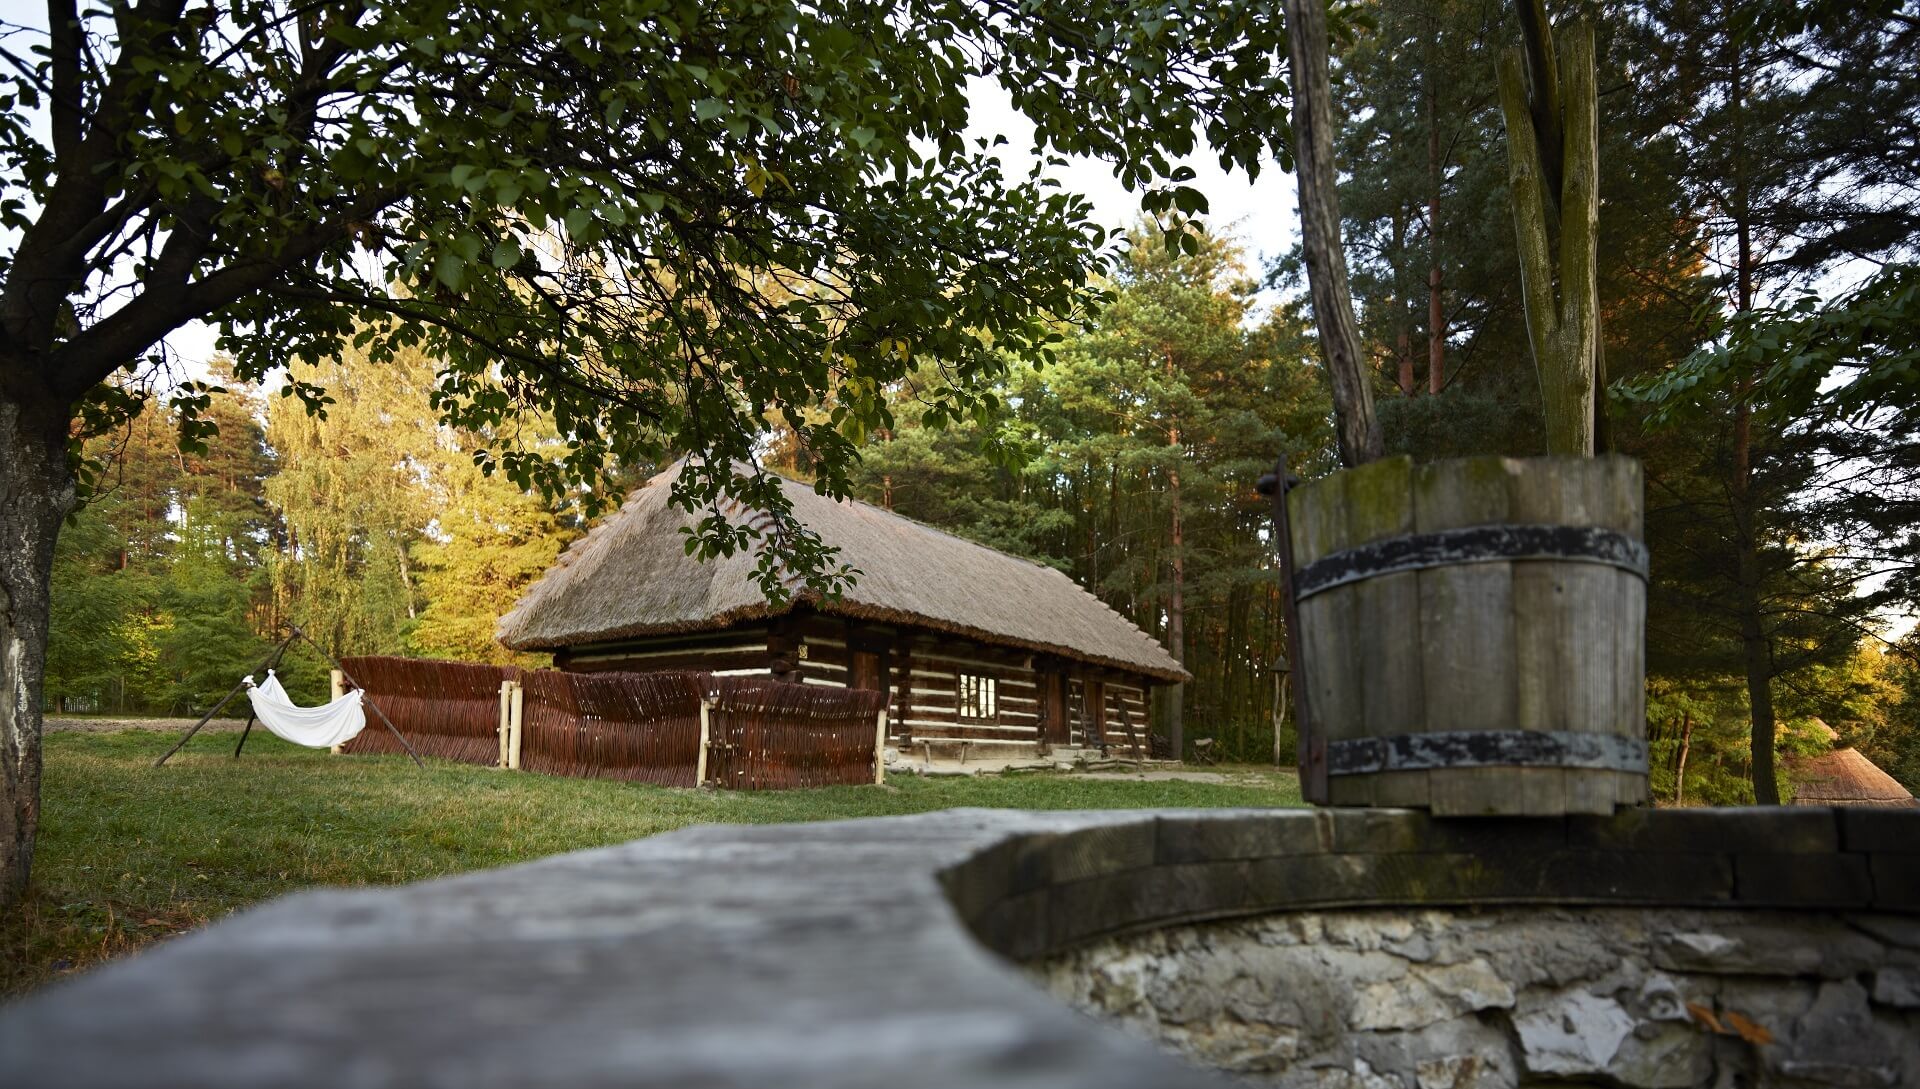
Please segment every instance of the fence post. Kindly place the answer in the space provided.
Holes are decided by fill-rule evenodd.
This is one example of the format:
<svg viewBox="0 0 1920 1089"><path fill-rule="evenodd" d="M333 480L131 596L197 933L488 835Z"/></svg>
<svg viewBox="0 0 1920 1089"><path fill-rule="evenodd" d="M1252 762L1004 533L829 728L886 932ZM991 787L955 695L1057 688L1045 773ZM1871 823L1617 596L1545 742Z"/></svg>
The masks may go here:
<svg viewBox="0 0 1920 1089"><path fill-rule="evenodd" d="M341 698L344 694L344 672L339 669L331 669L330 674L330 702ZM334 755L343 754L343 745L337 744L330 747L330 753Z"/></svg>
<svg viewBox="0 0 1920 1089"><path fill-rule="evenodd" d="M502 680L499 691L497 727L498 753L496 768L507 769L509 762L510 720L511 710L511 691L516 682L508 679Z"/></svg>
<svg viewBox="0 0 1920 1089"><path fill-rule="evenodd" d="M512 682L509 705L509 722L508 769L513 770L520 770L521 764L524 692L520 682Z"/></svg>
<svg viewBox="0 0 1920 1089"><path fill-rule="evenodd" d="M704 786L706 781L708 761L708 750L710 739L710 714L713 702L707 699L702 699L699 712L700 737L696 768L696 788Z"/></svg>
<svg viewBox="0 0 1920 1089"><path fill-rule="evenodd" d="M889 711L884 707L877 712L876 719L875 749L874 756L874 784L879 785L884 783L884 753Z"/></svg>

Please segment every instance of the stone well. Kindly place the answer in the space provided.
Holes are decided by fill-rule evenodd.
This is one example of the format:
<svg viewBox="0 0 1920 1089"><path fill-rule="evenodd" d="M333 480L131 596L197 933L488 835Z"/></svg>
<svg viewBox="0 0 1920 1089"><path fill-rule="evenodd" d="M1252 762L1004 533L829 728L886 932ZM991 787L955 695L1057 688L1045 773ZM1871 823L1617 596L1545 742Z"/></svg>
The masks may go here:
<svg viewBox="0 0 1920 1089"><path fill-rule="evenodd" d="M1446 821L1397 810L1032 813L969 810L834 824L696 828L616 847L394 889L300 893L0 1009L0 1086L1082 1086L1112 1088L1230 1084L1221 1069L1275 1084L1426 1088L1475 1085L1920 1085L1920 811L1797 809L1627 811L1611 818Z"/></svg>

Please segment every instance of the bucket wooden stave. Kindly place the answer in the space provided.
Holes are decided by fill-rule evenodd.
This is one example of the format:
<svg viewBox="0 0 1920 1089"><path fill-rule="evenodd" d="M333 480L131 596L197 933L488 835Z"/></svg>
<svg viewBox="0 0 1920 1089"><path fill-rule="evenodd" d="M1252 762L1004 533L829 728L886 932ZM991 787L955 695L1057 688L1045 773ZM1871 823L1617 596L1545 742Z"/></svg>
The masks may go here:
<svg viewBox="0 0 1920 1089"><path fill-rule="evenodd" d="M1329 759L1329 804L1418 807L1442 816L1601 813L1645 801L1644 611L1645 597L1641 471L1638 462L1622 457L1520 459L1485 457L1415 465L1407 458L1386 459L1295 488L1288 496L1304 677L1314 730L1340 759ZM1435 759L1456 759L1466 766L1432 766Z"/></svg>

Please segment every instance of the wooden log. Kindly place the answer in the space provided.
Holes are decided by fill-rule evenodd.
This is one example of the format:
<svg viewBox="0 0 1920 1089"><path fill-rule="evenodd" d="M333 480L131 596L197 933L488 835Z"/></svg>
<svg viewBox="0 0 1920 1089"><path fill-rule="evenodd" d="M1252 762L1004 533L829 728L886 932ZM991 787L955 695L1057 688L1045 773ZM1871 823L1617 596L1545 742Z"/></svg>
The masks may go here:
<svg viewBox="0 0 1920 1089"><path fill-rule="evenodd" d="M570 659L566 667L569 672L591 673L612 672L720 671L744 669L768 668L772 661L764 649L729 647L718 647L710 649L692 648L680 651L631 656L603 656Z"/></svg>
<svg viewBox="0 0 1920 1089"><path fill-rule="evenodd" d="M1089 712L1089 730L1091 742L1103 746L1106 742L1106 707L1104 681L1090 679L1087 683L1086 696Z"/></svg>
<svg viewBox="0 0 1920 1089"><path fill-rule="evenodd" d="M976 643L924 641L916 644L915 655L918 660L935 663L941 668L952 669L957 667L965 671L1013 671L1032 672L1032 655L1028 652Z"/></svg>
<svg viewBox="0 0 1920 1089"><path fill-rule="evenodd" d="M520 682L512 682L509 705L509 730L508 769L513 770L520 770L521 763L524 709L524 690Z"/></svg>
<svg viewBox="0 0 1920 1089"><path fill-rule="evenodd" d="M498 722L498 760L496 766L504 771L508 766L511 692L516 682L509 679L501 682L499 693Z"/></svg>
<svg viewBox="0 0 1920 1089"><path fill-rule="evenodd" d="M344 696L344 672L339 669L330 669L329 701L336 700ZM339 755L343 753L344 745L335 745L330 748L330 754Z"/></svg>
<svg viewBox="0 0 1920 1089"><path fill-rule="evenodd" d="M704 699L700 702L699 717L700 734L694 786L705 786L707 778L708 757L711 740L711 717L713 706L713 701Z"/></svg>
<svg viewBox="0 0 1920 1089"><path fill-rule="evenodd" d="M885 773L884 758L888 725L888 714L884 708L876 714L873 763L874 773L874 784L879 785L884 784Z"/></svg>

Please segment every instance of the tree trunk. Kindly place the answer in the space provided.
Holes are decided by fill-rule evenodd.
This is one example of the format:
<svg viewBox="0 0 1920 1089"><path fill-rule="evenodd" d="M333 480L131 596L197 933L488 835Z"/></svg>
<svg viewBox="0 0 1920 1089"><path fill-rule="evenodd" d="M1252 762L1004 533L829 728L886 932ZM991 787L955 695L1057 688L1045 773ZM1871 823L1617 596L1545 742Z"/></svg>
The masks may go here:
<svg viewBox="0 0 1920 1089"><path fill-rule="evenodd" d="M1277 767L1287 766L1293 762L1294 756L1290 746L1283 746L1283 739L1287 707L1290 700L1289 674L1275 671L1272 715L1273 735L1273 764Z"/></svg>
<svg viewBox="0 0 1920 1089"><path fill-rule="evenodd" d="M1583 22L1567 27L1567 48L1557 61L1557 81L1542 76L1530 90L1529 50L1511 49L1499 65L1499 91L1509 153L1509 178L1529 340L1541 386L1548 454L1590 457L1594 452L1598 315L1596 273L1598 194L1597 110L1592 32ZM1535 125L1534 111L1546 86L1552 86L1560 104L1559 151L1561 159L1558 188L1553 185L1552 155L1557 142ZM1548 228L1557 206L1558 238ZM1543 43L1550 63L1553 51L1550 39Z"/></svg>
<svg viewBox="0 0 1920 1089"><path fill-rule="evenodd" d="M1327 35L1323 0L1286 0L1285 9L1290 45L1295 151L1303 245L1321 353L1330 378L1337 423L1338 445L1343 466L1352 467L1383 457L1384 444L1363 359L1341 243L1340 219L1333 154Z"/></svg>
<svg viewBox="0 0 1920 1089"><path fill-rule="evenodd" d="M398 557L398 569L408 618L413 621L418 619L414 590L411 580L410 567L407 560L405 539L396 531L395 535Z"/></svg>
<svg viewBox="0 0 1920 1089"><path fill-rule="evenodd" d="M1751 777L1756 804L1777 805L1780 799L1775 769L1776 721L1770 686L1774 672L1770 641L1763 621L1759 547L1760 543L1759 510L1752 491L1753 470L1751 393L1755 368L1749 365L1736 387L1733 427L1733 479L1730 498L1734 523L1742 653L1750 706ZM1753 216L1745 161L1744 118L1744 60L1739 37L1729 28L1728 39L1730 54L1728 97L1732 124L1733 209L1736 231L1736 306L1741 313L1752 310L1754 303L1754 259L1751 230Z"/></svg>
<svg viewBox="0 0 1920 1089"><path fill-rule="evenodd" d="M1170 542L1172 575L1168 611L1168 635L1171 652L1176 661L1185 664L1183 517L1178 455L1180 431L1177 426L1170 430L1170 443L1175 451L1175 460L1169 472ZM1172 758L1177 761L1184 759L1184 684L1176 684L1171 687L1167 703L1169 744Z"/></svg>
<svg viewBox="0 0 1920 1089"><path fill-rule="evenodd" d="M1441 171L1436 93L1429 85L1427 96L1428 139L1427 144L1429 189L1427 202L1429 266L1428 284L1428 387L1431 394L1441 394L1444 382L1444 351L1446 324L1442 287L1443 283L1438 232L1440 211ZM1433 77L1430 66L1426 77L1430 82Z"/></svg>
<svg viewBox="0 0 1920 1089"><path fill-rule="evenodd" d="M1775 770L1776 721L1770 686L1772 667L1767 641L1759 626L1757 602L1751 609L1743 600L1742 617L1743 656L1750 707L1751 737L1751 775L1756 805L1779 805L1780 799Z"/></svg>
<svg viewBox="0 0 1920 1089"><path fill-rule="evenodd" d="M1398 331L1396 343L1396 356L1398 364L1397 377L1397 384L1403 396L1412 397L1417 393L1416 379L1409 331L1403 327Z"/></svg>
<svg viewBox="0 0 1920 1089"><path fill-rule="evenodd" d="M1675 774L1675 806L1684 805L1684 776L1693 726L1690 711L1683 713L1683 722L1679 748L1677 754Z"/></svg>
<svg viewBox="0 0 1920 1089"><path fill-rule="evenodd" d="M1402 396L1413 397L1417 391L1409 328L1410 316L1406 309L1406 301L1401 297L1402 277L1396 268L1394 294L1389 304L1396 329L1394 350L1397 367L1397 386ZM1407 217L1406 205L1397 203L1392 222L1391 250L1396 265L1404 258Z"/></svg>
<svg viewBox="0 0 1920 1089"><path fill-rule="evenodd" d="M54 551L59 529L74 503L75 486L67 456L68 413L63 406L23 403L10 396L0 398L0 794L0 908L19 902L29 881L40 799L43 684L49 626L49 591Z"/></svg>

